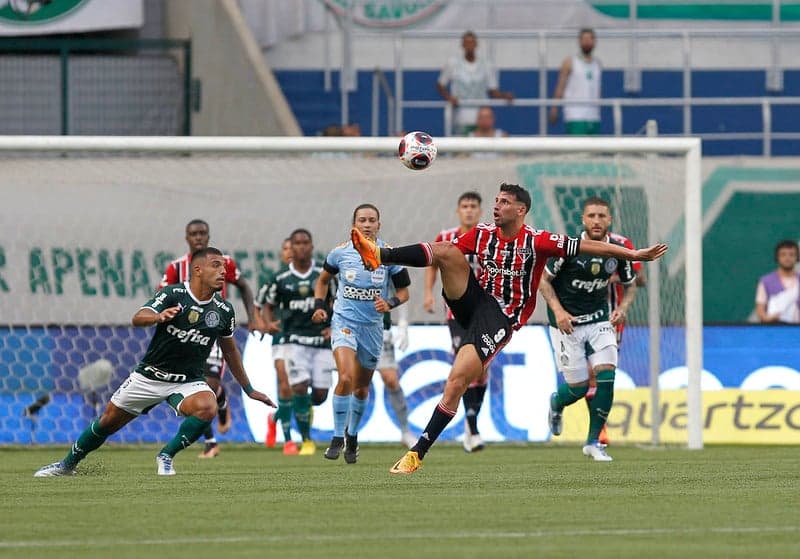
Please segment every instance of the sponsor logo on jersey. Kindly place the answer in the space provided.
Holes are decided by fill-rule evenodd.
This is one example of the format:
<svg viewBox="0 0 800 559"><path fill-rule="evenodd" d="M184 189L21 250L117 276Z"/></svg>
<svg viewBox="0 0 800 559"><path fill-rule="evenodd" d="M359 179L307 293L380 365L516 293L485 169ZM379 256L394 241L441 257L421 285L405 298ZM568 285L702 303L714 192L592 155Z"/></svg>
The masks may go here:
<svg viewBox="0 0 800 559"><path fill-rule="evenodd" d="M144 367L144 370L151 374L156 378L162 381L167 382L185 382L188 377L184 374L170 373L149 365Z"/></svg>
<svg viewBox="0 0 800 559"><path fill-rule="evenodd" d="M181 343L191 343L204 346L208 346L211 341L210 336L205 336L198 330L193 328L188 331L178 328L170 323L166 328L167 333L179 339ZM217 315L217 321L220 319Z"/></svg>
<svg viewBox="0 0 800 559"><path fill-rule="evenodd" d="M516 270L501 268L495 261L490 260L484 263L484 267L489 276L494 277L498 275L516 277L526 276L526 270Z"/></svg>
<svg viewBox="0 0 800 559"><path fill-rule="evenodd" d="M215 298L213 301L216 306L225 312L229 312L231 311L231 307L227 305L224 301Z"/></svg>
<svg viewBox="0 0 800 559"><path fill-rule="evenodd" d="M608 279L600 278L596 278L591 281L580 280L576 278L571 282L571 286L576 289L591 293L597 290L602 289L606 289L609 283Z"/></svg>
<svg viewBox="0 0 800 559"><path fill-rule="evenodd" d="M160 292L154 299L152 307L157 307L162 306L167 296L167 294L163 292Z"/></svg>
<svg viewBox="0 0 800 559"><path fill-rule="evenodd" d="M381 296L382 290L379 288L361 288L345 285L343 288L343 297L347 299L362 301L374 301L376 298Z"/></svg>
<svg viewBox="0 0 800 559"><path fill-rule="evenodd" d="M211 328L214 328L218 326L220 322L220 317L217 312L212 310L207 313L204 318L204 321L207 326Z"/></svg>
<svg viewBox="0 0 800 559"><path fill-rule="evenodd" d="M295 311L308 312L312 310L314 306L314 297L306 297L305 299L293 300L289 300L289 310Z"/></svg>
<svg viewBox="0 0 800 559"><path fill-rule="evenodd" d="M617 269L619 264L617 258L610 258L606 260L604 265L605 271L609 274L613 274Z"/></svg>
<svg viewBox="0 0 800 559"><path fill-rule="evenodd" d="M352 335L352 331L350 328L344 327L340 329L341 333L347 336L348 336Z"/></svg>
<svg viewBox="0 0 800 559"><path fill-rule="evenodd" d="M199 320L200 314L199 312L193 309L188 313L188 314L187 318L190 323L193 324Z"/></svg>
<svg viewBox="0 0 800 559"><path fill-rule="evenodd" d="M593 322L603 317L605 313L603 309L590 313L573 317L572 324L583 324ZM603 329L600 330L603 331Z"/></svg>
<svg viewBox="0 0 800 559"><path fill-rule="evenodd" d="M495 352L496 348L496 344L495 342L490 335L486 334L482 334L481 341L488 347L490 352Z"/></svg>
<svg viewBox="0 0 800 559"><path fill-rule="evenodd" d="M371 280L374 285L381 285L384 283L386 276L386 271L384 267L379 267L371 273Z"/></svg>

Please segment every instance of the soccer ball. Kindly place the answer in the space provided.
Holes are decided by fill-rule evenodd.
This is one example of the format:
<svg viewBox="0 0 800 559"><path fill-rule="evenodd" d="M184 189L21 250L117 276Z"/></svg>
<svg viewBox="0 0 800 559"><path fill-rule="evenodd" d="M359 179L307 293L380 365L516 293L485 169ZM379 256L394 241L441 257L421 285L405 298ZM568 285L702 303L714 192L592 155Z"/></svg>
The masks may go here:
<svg viewBox="0 0 800 559"><path fill-rule="evenodd" d="M416 131L408 133L404 136L399 145L398 153L401 161L406 167L412 170L423 170L431 166L436 159L437 149L431 136L424 132Z"/></svg>

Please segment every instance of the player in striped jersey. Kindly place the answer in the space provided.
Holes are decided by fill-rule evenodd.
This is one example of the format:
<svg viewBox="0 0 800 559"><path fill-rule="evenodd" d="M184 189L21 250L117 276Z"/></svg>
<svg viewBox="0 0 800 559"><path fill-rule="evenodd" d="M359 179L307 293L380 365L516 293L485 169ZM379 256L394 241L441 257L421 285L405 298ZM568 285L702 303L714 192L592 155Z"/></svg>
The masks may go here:
<svg viewBox="0 0 800 559"><path fill-rule="evenodd" d="M463 447L466 452L475 452L484 449L484 444L479 433L477 423L478 417L484 398L488 382L488 369L479 379L469 385L462 399L465 411ZM460 222L459 226L443 230L437 236L434 242L451 242L459 236L466 233L480 222L482 210L481 205L482 199L479 193L474 191L466 191L458 197L456 212ZM427 311L433 313L435 300L433 293L438 274L436 267L428 267L425 273L425 293L424 306ZM456 354L461 340L464 336L464 330L455 319L452 312L448 306L447 311L447 322L451 335L453 355ZM465 255L467 260L476 276L481 272L476 255Z"/></svg>
<svg viewBox="0 0 800 559"><path fill-rule="evenodd" d="M207 222L201 219L194 219L185 226L185 238L190 251L185 255L169 263L158 287L158 289L190 280L191 257L194 252L208 247L210 239L210 228ZM218 427L221 434L230 430L231 418L226 393L222 382L225 366L219 346L215 344L212 348L206 364L206 382L217 395L218 415ZM240 272L234 260L228 255L223 255L225 263L225 281L220 293L223 298L227 298L227 284L233 284L238 288L244 301L250 332L262 329L260 317L255 311L253 303L254 298L252 291ZM219 454L219 447L210 424L204 433L205 444L204 451L198 456L202 458L213 458Z"/></svg>
<svg viewBox="0 0 800 559"><path fill-rule="evenodd" d="M355 228L350 231L353 245L362 258L365 268L373 269L390 263L416 267L436 266L441 272L444 295L457 320L466 331L453 363L442 398L416 445L395 463L389 473L410 474L419 468L425 455L455 414L460 399L469 385L481 376L492 360L509 341L513 332L524 325L534 310L538 285L548 257L565 257L585 253L628 260L654 260L666 253L667 245L658 245L635 251L604 242L576 238L534 229L523 222L531 206L530 194L518 185L502 183L493 210L494 223L479 225L450 243L422 243L395 248L380 247ZM482 270L477 279L465 259L464 254L477 254Z"/></svg>

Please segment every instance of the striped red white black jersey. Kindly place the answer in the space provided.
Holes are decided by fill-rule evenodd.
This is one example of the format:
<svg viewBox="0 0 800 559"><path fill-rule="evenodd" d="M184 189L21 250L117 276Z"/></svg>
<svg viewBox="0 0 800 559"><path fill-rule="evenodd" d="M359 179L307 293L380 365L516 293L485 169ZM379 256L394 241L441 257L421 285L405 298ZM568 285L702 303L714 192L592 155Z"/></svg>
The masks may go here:
<svg viewBox="0 0 800 559"><path fill-rule="evenodd" d="M171 285L184 282L190 280L190 270L191 252L185 255L172 261L167 267L158 286L158 289ZM225 282L220 293L223 298L227 298L227 284L237 282L241 275L241 273L232 257L228 255L223 255L225 262Z"/></svg>
<svg viewBox="0 0 800 559"><path fill-rule="evenodd" d="M461 233L461 229L459 226L440 231L435 240L435 242L453 242ZM476 278L479 278L481 269L477 254L464 254ZM447 320L454 320L453 314L449 307L447 307Z"/></svg>
<svg viewBox="0 0 800 559"><path fill-rule="evenodd" d="M535 229L525 224L514 238L504 240L500 235L501 231L493 224L481 223L471 230L451 241L466 255L473 254L477 256L481 269L478 279L485 291L494 297L510 321L515 330L521 328L532 315L536 302L536 295L541 275L548 258L576 256L579 252L580 242L578 238Z"/></svg>

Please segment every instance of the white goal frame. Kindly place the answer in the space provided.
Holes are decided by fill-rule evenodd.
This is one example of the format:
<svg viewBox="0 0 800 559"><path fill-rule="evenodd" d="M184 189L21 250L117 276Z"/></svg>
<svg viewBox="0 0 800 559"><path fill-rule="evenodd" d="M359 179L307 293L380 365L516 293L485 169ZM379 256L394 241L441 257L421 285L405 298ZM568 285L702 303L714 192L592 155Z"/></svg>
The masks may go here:
<svg viewBox="0 0 800 559"><path fill-rule="evenodd" d="M689 449L703 449L703 430L701 377L703 358L702 243L701 142L699 138L627 137L516 137L512 138L436 138L439 153L469 153L479 151L494 151L506 153L615 153L668 154L685 158L685 266L687 271L685 282L686 363L688 371L687 404ZM0 152L74 152L229 153L379 152L396 154L398 138L388 137L332 138L328 137L188 137L78 136L0 136ZM658 441L658 388L656 384L653 389L653 441Z"/></svg>

